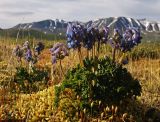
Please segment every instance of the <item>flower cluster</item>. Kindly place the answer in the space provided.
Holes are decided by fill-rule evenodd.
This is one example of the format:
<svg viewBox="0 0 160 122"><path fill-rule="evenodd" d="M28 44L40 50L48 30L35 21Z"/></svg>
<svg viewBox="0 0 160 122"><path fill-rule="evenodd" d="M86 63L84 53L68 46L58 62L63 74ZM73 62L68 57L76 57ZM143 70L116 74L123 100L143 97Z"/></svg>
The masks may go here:
<svg viewBox="0 0 160 122"><path fill-rule="evenodd" d="M130 28L128 29L127 29L123 35L123 37L121 43L121 51L123 52L130 51L134 46L139 44L140 43L142 38L140 32L141 31L135 28Z"/></svg>
<svg viewBox="0 0 160 122"><path fill-rule="evenodd" d="M32 61L32 52L30 48L29 47L25 53L25 58L27 62L28 60L28 62Z"/></svg>
<svg viewBox="0 0 160 122"><path fill-rule="evenodd" d="M103 27L101 30L90 25L87 25L87 27L83 27L85 26L78 24L80 23L68 23L67 32L66 31L67 40L67 44L68 48L77 48L82 46L82 45L89 50L92 49L93 46L96 41L103 42L101 43L106 43L108 41L109 29L108 27Z"/></svg>
<svg viewBox="0 0 160 122"><path fill-rule="evenodd" d="M140 32L140 30L135 28L130 28L126 29L126 30L123 35L121 35L119 30L118 29L114 29L114 33L112 38L110 38L110 42L109 40L111 46L114 48L120 49L123 53L124 52L131 51L132 48L140 43L142 38Z"/></svg>
<svg viewBox="0 0 160 122"><path fill-rule="evenodd" d="M99 40L102 39L102 43L107 43L108 42L109 34L109 28L107 26L103 27L103 28L100 34L102 35L100 36Z"/></svg>
<svg viewBox="0 0 160 122"><path fill-rule="evenodd" d="M140 43L142 38L140 32L140 30L136 28L130 28L126 29L126 31L122 35L119 30L118 28L114 29L114 32L112 38L109 39L109 28L106 26L100 29L96 28L93 27L91 23L91 25L87 25L86 27L77 23L68 23L67 32L66 31L67 40L67 44L68 48L77 48L82 46L82 45L89 50L92 49L92 48L96 41L97 41L100 43L109 43L113 48L117 48L121 50L122 52L126 52L131 50L134 46L139 44Z"/></svg>
<svg viewBox="0 0 160 122"><path fill-rule="evenodd" d="M57 43L54 45L53 46L50 50L52 57L52 64L55 64L59 58L61 60L62 59L66 56L68 56L68 51L66 45L62 43Z"/></svg>
<svg viewBox="0 0 160 122"><path fill-rule="evenodd" d="M38 42L35 48L35 52L36 52L38 56L44 48L45 47L43 43L42 42Z"/></svg>
<svg viewBox="0 0 160 122"><path fill-rule="evenodd" d="M81 40L83 36L83 33L82 35L83 31L82 32L83 28L81 25L77 24L78 25L73 25L72 23L68 23L67 32L66 31L67 40L67 44L68 48L77 48L81 46L80 43Z"/></svg>
<svg viewBox="0 0 160 122"><path fill-rule="evenodd" d="M33 53L30 47L29 41L25 41L23 45L22 46L18 45L16 47L13 51L13 53L20 61L23 56L24 58L27 62L31 62L32 60L32 63L36 63L35 57L37 57L44 48L44 44L42 42L38 42L36 47L35 48L34 52ZM34 55L32 54L36 54L36 56Z"/></svg>
<svg viewBox="0 0 160 122"><path fill-rule="evenodd" d="M13 49L13 53L16 57L21 58L23 57L23 52L21 48L20 49L20 45L18 45Z"/></svg>

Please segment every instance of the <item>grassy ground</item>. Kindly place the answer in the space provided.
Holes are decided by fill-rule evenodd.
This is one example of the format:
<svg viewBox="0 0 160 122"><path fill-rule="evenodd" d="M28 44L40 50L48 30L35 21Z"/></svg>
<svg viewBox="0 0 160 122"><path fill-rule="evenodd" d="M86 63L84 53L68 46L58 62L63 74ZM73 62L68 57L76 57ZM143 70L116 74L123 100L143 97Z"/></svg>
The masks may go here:
<svg viewBox="0 0 160 122"><path fill-rule="evenodd" d="M10 40L6 41L2 40L4 41L0 41L1 45L0 50L0 83L1 81L0 90L0 119L4 120L7 119L7 120L11 118L16 120L39 121L59 121L63 122L63 114L61 111L57 111L54 107L53 103L54 99L54 85L60 83L63 78L59 71L59 61L57 67L57 73L55 78L53 81L49 80L47 85L43 90L36 93L26 94L22 93L18 90L18 86L15 86L14 88L16 92L11 92L12 84L11 82L13 79L15 68L18 64L15 58L11 56L12 49L16 43L11 43ZM136 110L128 109L134 112L138 110L137 115L136 120L141 122L144 113L148 108L152 107L156 108L160 110L160 58L154 59L146 57L140 58L138 60L134 60L133 61L131 57L129 63L125 66L131 73L135 78L139 79L142 86L142 93L140 97L138 97L137 102L139 106ZM65 58L62 62L62 66L65 73L69 68L74 67L74 66L79 63L79 58L77 52L73 50L70 51L70 56ZM40 60L36 66L41 67L47 68L51 71L50 53L48 49L45 49L40 56ZM107 55L111 55L110 48L106 48L102 50L101 56ZM54 42L45 42L49 48ZM156 50L156 54L160 47L156 46L152 48ZM82 49L82 56L86 55L85 49ZM143 115L142 116L138 115L139 114ZM25 61L24 64L25 66Z"/></svg>

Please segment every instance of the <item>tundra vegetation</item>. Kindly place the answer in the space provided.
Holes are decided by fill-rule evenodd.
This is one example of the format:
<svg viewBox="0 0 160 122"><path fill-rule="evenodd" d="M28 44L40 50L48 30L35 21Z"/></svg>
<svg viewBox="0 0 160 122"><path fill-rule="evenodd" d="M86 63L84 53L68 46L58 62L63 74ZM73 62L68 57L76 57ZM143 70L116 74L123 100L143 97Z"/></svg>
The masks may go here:
<svg viewBox="0 0 160 122"><path fill-rule="evenodd" d="M142 38L139 30L132 28L126 29L122 34L117 28L112 32L106 27L99 29L91 27L83 27L81 24L69 23L67 29L66 36L66 40L38 40L35 38L27 40L25 39L1 38L0 43L0 95L0 121L28 121L35 122L39 121L62 122L66 121L71 122L134 122L151 121L158 122L160 119L160 55L160 45L159 40L151 41L147 41Z"/></svg>

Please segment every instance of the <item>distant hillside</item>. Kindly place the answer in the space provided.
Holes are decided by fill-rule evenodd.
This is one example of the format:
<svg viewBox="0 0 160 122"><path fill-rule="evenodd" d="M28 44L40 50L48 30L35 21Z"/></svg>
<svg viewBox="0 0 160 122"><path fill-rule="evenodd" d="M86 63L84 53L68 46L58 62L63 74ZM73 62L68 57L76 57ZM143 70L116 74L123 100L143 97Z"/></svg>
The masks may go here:
<svg viewBox="0 0 160 122"><path fill-rule="evenodd" d="M37 22L29 23L19 24L12 28L10 29L15 29L30 30L34 30L42 32L49 34L58 33L64 33L66 30L67 24L68 22L63 21L65 20L61 20L55 19L57 20L46 20Z"/></svg>
<svg viewBox="0 0 160 122"><path fill-rule="evenodd" d="M19 36L18 38L22 39L26 38L28 39L32 39L34 38L42 40L42 39L53 40L61 39L65 39L65 35L64 37L65 34L57 33L49 34L51 33L44 33L40 31L36 30L22 30L20 31L17 29L9 29L5 30L0 30L0 37L6 37L17 38L18 31L19 32Z"/></svg>

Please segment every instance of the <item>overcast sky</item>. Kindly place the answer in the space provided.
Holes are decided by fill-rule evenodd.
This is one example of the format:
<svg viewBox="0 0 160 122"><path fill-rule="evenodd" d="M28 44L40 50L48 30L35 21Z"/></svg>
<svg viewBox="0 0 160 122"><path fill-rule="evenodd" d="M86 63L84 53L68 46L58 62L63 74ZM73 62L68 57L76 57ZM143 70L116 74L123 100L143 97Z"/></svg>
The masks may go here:
<svg viewBox="0 0 160 122"><path fill-rule="evenodd" d="M124 16L136 18L146 18L152 20L160 20L160 0L0 0L0 28L7 28L17 25L15 24L30 22L48 19L63 19L67 21L75 20L86 21L99 18L103 18L117 16Z"/></svg>

